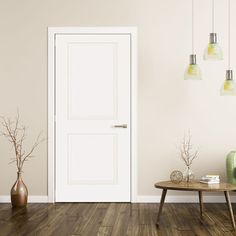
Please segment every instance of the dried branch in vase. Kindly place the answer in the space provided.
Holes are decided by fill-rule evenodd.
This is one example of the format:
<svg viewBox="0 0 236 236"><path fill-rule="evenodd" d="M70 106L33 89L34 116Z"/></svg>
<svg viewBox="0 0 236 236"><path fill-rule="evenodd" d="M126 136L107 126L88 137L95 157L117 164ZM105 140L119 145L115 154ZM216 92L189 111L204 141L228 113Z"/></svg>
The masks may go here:
<svg viewBox="0 0 236 236"><path fill-rule="evenodd" d="M187 137L185 134L183 140L180 147L180 154L181 158L188 167L192 165L193 160L197 158L199 151L199 149L198 149L194 151L191 142L191 135L189 130Z"/></svg>
<svg viewBox="0 0 236 236"><path fill-rule="evenodd" d="M191 142L191 135L189 130L187 137L185 134L183 140L180 146L180 156L181 158L184 162L187 167L187 168L184 173L184 179L188 182L192 181L194 179L194 175L190 167L192 164L193 160L197 158L198 154L198 150L197 148L194 152Z"/></svg>
<svg viewBox="0 0 236 236"><path fill-rule="evenodd" d="M20 124L19 113L17 113L17 116L13 119L8 118L4 117L0 117L3 128L2 135L11 143L14 150L14 154L15 158L11 158L10 164L16 162L16 164L18 172L22 172L23 167L25 162L29 160L29 159L33 157L32 155L38 145L46 139L42 138L41 137L41 133L38 135L36 139L31 148L27 151L26 151L24 147L26 135L26 130L27 130L26 126L24 126Z"/></svg>

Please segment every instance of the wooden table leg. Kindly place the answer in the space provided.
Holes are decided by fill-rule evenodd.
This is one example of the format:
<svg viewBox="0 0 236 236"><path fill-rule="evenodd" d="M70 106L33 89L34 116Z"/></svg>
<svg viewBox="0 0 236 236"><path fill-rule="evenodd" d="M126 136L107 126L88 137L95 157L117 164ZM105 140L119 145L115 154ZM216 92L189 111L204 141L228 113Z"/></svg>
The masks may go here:
<svg viewBox="0 0 236 236"><path fill-rule="evenodd" d="M235 224L234 216L231 203L230 198L229 191L224 191L225 197L228 207L229 211L232 224L232 225L235 230L236 225L235 227Z"/></svg>
<svg viewBox="0 0 236 236"><path fill-rule="evenodd" d="M160 217L164 203L166 194L167 193L167 189L163 189L162 192L161 201L160 202L159 211L158 212L156 225L158 226L159 224Z"/></svg>
<svg viewBox="0 0 236 236"><path fill-rule="evenodd" d="M198 191L199 197L200 213L200 217L204 216L203 215L203 209L204 211L203 204L203 198L202 191Z"/></svg>

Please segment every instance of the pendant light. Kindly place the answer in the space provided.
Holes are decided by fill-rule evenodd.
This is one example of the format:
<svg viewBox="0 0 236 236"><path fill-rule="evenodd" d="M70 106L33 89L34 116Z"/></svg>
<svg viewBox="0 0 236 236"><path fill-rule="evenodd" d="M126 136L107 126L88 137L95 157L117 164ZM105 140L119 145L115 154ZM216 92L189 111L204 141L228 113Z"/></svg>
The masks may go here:
<svg viewBox="0 0 236 236"><path fill-rule="evenodd" d="M187 68L186 69L184 77L185 80L190 80L188 79L197 80L203 79L201 77L201 72L199 66L197 65L196 58L196 54L194 52L194 0L192 0L192 54L190 56L190 62Z"/></svg>
<svg viewBox="0 0 236 236"><path fill-rule="evenodd" d="M205 50L203 57L204 60L221 60L223 59L223 55L222 50L218 43L217 42L217 34L215 32L215 18L214 20L215 12L215 7L214 2L216 0L212 0L212 33L210 33L209 43Z"/></svg>
<svg viewBox="0 0 236 236"><path fill-rule="evenodd" d="M221 95L236 95L236 84L234 80L233 79L233 72L231 69L230 55L231 49L231 21L230 23L231 19L230 2L231 4L230 0L228 0L228 70L226 70L226 78L221 88Z"/></svg>

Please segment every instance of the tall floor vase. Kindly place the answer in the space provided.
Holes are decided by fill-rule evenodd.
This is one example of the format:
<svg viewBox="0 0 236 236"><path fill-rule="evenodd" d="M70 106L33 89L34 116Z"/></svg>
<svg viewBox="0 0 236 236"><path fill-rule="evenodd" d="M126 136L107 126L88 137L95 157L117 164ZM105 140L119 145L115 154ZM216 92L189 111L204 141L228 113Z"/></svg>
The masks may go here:
<svg viewBox="0 0 236 236"><path fill-rule="evenodd" d="M21 172L17 172L17 179L13 186L11 190L11 199L12 207L25 207L27 205L28 197L28 192L27 188L22 179L22 174Z"/></svg>
<svg viewBox="0 0 236 236"><path fill-rule="evenodd" d="M227 180L229 183L236 184L236 151L232 151L230 152L229 152L226 158L226 166L227 176Z"/></svg>

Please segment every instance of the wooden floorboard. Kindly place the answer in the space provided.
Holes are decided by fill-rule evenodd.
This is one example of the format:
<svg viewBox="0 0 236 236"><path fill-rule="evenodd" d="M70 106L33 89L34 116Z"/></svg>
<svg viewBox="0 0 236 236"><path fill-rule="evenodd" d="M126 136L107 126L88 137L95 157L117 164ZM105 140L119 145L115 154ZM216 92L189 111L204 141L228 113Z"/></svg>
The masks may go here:
<svg viewBox="0 0 236 236"><path fill-rule="evenodd" d="M28 204L27 208L16 209L12 209L10 204L0 204L0 236L71 236L75 235L80 236L236 236L236 231L232 229L229 214L226 204L204 204L205 209L204 216L200 217L198 204L191 204L177 203L173 204L167 203L164 205L160 221L159 228L155 225L159 204L147 203L140 204L120 203L58 203L56 204ZM236 213L236 204L233 204L233 209Z"/></svg>

